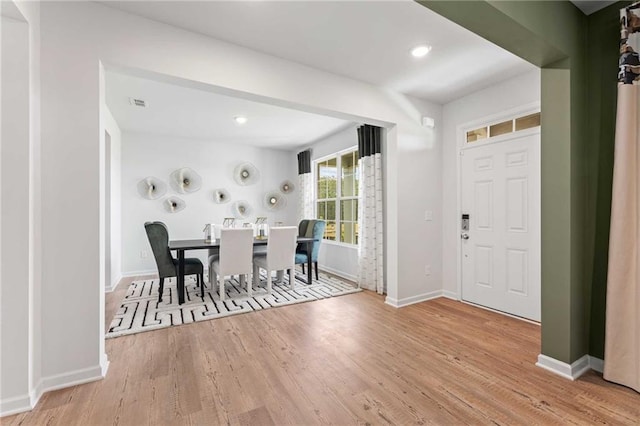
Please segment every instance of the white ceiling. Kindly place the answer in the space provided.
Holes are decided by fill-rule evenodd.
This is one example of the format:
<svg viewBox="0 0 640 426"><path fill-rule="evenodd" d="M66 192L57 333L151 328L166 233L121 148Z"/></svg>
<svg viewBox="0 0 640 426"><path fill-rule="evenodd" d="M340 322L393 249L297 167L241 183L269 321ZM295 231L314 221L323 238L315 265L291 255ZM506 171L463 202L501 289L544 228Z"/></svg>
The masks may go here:
<svg viewBox="0 0 640 426"><path fill-rule="evenodd" d="M316 68L388 88L417 97L441 103L445 103L532 69L532 65L410 0L389 1L219 1L199 2L177 1L133 1L105 2L106 5L145 17ZM410 48L425 42L433 47L431 53L421 60L409 56Z"/></svg>
<svg viewBox="0 0 640 426"><path fill-rule="evenodd" d="M191 138L228 143L237 143L279 149L291 149L308 144L347 127L353 123L337 119L217 94L209 92L107 71L106 76L106 103L122 131L142 133L179 138ZM143 108L131 105L128 98L142 99L147 103L147 107ZM247 124L241 125L235 124L234 117L240 115L248 117Z"/></svg>

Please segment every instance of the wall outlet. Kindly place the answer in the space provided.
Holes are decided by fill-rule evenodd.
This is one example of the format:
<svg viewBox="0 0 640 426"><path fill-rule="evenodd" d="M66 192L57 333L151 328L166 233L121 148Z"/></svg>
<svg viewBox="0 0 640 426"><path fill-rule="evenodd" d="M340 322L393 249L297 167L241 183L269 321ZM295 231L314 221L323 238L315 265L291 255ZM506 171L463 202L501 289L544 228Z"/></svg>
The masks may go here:
<svg viewBox="0 0 640 426"><path fill-rule="evenodd" d="M148 258L149 254L148 250L141 250L140 253L140 258L144 259Z"/></svg>
<svg viewBox="0 0 640 426"><path fill-rule="evenodd" d="M433 219L433 211L429 210L426 210L425 213L424 220L427 221L432 221Z"/></svg>
<svg viewBox="0 0 640 426"><path fill-rule="evenodd" d="M431 266L429 265L425 265L425 275L429 276L430 274L431 276Z"/></svg>

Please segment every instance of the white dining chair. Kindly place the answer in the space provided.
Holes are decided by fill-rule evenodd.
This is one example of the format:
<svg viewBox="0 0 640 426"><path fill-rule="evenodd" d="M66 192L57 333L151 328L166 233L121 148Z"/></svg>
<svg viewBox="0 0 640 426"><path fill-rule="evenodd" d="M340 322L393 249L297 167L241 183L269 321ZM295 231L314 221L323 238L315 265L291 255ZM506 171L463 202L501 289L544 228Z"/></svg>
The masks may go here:
<svg viewBox="0 0 640 426"><path fill-rule="evenodd" d="M255 254L253 260L253 280L256 285L260 277L259 272L260 268L266 270L267 284L267 292L271 295L272 284L271 275L272 271L280 271L289 270L290 289L294 289L295 278L294 274L295 264L295 251L297 243L297 227L274 227L270 229L267 245L267 249L266 254ZM281 279L279 275L277 279Z"/></svg>
<svg viewBox="0 0 640 426"><path fill-rule="evenodd" d="M239 275L244 279L246 274L247 291L248 297L252 297L252 290L251 281L248 276L252 271L253 239L253 233L252 229L221 229L219 257L212 259L211 266L212 283L217 283L221 301L225 300L225 276Z"/></svg>

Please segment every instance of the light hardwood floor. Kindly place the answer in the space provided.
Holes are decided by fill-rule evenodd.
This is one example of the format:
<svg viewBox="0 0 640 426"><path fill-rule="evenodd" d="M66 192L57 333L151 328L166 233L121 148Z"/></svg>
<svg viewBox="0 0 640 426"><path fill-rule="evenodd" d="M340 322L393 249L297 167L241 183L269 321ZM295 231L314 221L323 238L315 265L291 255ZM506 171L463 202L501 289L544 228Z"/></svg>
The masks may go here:
<svg viewBox="0 0 640 426"><path fill-rule="evenodd" d="M534 366L539 351L540 327L444 298L396 309L384 304L381 296L366 292L197 323L107 340L106 346L111 364L105 380L45 394L34 411L1 419L2 425L209 425L406 424L640 424L640 394L605 381L592 371L573 383ZM107 296L107 324L120 302L128 282L122 282L117 291Z"/></svg>

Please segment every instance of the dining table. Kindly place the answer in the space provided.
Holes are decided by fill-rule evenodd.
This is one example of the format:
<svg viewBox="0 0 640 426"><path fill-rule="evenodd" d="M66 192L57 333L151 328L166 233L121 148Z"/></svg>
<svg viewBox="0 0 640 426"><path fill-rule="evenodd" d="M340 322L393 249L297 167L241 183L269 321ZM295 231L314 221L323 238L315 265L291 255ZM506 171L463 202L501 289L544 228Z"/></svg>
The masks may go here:
<svg viewBox="0 0 640 426"><path fill-rule="evenodd" d="M208 242L204 239L172 240L169 243L169 249L177 252L178 262L177 281L178 303L183 304L185 300L184 272L185 268L185 251L192 250L215 249L219 249L220 245L220 240L219 238L212 242ZM297 237L297 243L306 246L307 262L307 284L312 284L312 258L311 254L313 245L315 239L311 237ZM263 238L254 238L254 247L267 245L269 239Z"/></svg>

